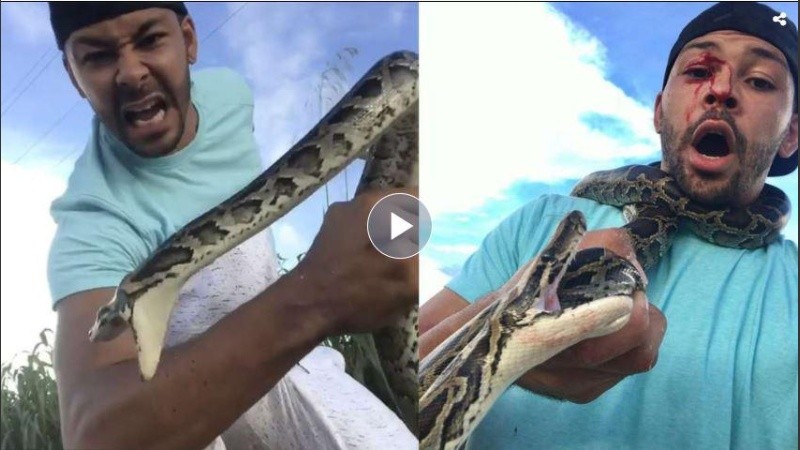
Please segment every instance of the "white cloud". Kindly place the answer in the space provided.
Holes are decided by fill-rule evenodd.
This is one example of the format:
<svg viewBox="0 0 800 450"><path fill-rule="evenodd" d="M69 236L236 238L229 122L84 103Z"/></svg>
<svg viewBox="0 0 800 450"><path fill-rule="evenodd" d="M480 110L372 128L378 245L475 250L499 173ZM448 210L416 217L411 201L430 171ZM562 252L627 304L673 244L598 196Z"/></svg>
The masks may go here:
<svg viewBox="0 0 800 450"><path fill-rule="evenodd" d="M604 77L605 51L602 43L583 30L577 28L550 6L543 4L420 4L420 51L425 66L420 73L421 98L421 196L433 215L471 210L494 198L501 198L505 189L517 180L556 182L565 178L579 178L601 167L607 168L622 164L625 158L654 155L659 147L651 122L651 106L638 103ZM630 129L634 139L618 139L592 130L580 117L587 112L608 116Z"/></svg>
<svg viewBox="0 0 800 450"><path fill-rule="evenodd" d="M331 97L319 105L317 87L328 62L332 64L341 48L334 45L344 33L350 37L343 41L355 47L362 47L374 41L376 29L381 30L374 20L359 10L343 10L341 5L324 5L251 3L221 30L232 56L254 93L255 103L255 135L265 164L269 165L282 155L310 129L344 92L326 93ZM322 220L320 206L325 204L324 188L320 190L274 225L276 247L282 256L289 258L285 266L291 267L296 261L296 254L306 251L319 227L310 225ZM328 183L331 202L344 199L344 175L340 174ZM351 197L361 171L350 170L347 192ZM362 73L350 72L347 84L353 84ZM239 5L230 5L229 11L235 11ZM286 227L294 223L290 233ZM353 66L362 61L354 59Z"/></svg>
<svg viewBox="0 0 800 450"><path fill-rule="evenodd" d="M53 34L50 25L48 8L44 2L36 2L30 3L24 2L2 2L2 15L5 20L7 18L14 32L23 40L31 44L54 42Z"/></svg>
<svg viewBox="0 0 800 450"><path fill-rule="evenodd" d="M2 334L1 359L7 362L15 353L31 350L38 340L38 333L46 327L54 329L56 324L55 315L52 311L46 272L47 255L56 227L49 214L50 203L65 190L65 183L62 179L48 174L41 170L24 168L1 161L0 194L3 212L0 218L0 238L2 250L0 259L2 311L0 317Z"/></svg>
<svg viewBox="0 0 800 450"><path fill-rule="evenodd" d="M271 227L274 238L276 251L280 257L285 258L281 264L283 269L291 270L299 262L298 256L304 254L308 249L311 243L285 218L278 221Z"/></svg>
<svg viewBox="0 0 800 450"><path fill-rule="evenodd" d="M65 180L68 173L71 169L65 156L74 161L83 149L84 143L71 143L54 133L42 138L41 131L25 130L3 124L0 136L0 147L5 159L13 163L28 167L34 167L38 170Z"/></svg>
<svg viewBox="0 0 800 450"><path fill-rule="evenodd" d="M398 27L404 23L406 14L405 13L405 9L404 5L395 5L395 7L391 8L390 13L390 20L393 26Z"/></svg>
<svg viewBox="0 0 800 450"><path fill-rule="evenodd" d="M323 69L316 69L327 55L322 44L325 18L323 13L301 7L277 7L267 4L250 4L245 11L235 17L235 23L222 29L231 49L242 63L244 72L254 92L255 106L256 137L266 162L270 163L286 152L293 143L302 136L319 116L304 105L314 96L313 84ZM235 10L235 4L228 7Z"/></svg>
<svg viewBox="0 0 800 450"><path fill-rule="evenodd" d="M419 255L419 293L420 305L424 304L433 296L439 292L451 278L441 270L438 264L432 259L423 255Z"/></svg>

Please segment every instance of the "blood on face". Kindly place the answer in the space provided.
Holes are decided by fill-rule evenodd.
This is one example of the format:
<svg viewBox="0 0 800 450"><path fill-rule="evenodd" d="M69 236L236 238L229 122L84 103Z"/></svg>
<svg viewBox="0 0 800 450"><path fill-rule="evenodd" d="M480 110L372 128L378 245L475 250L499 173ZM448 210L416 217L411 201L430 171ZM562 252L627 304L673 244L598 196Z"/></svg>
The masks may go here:
<svg viewBox="0 0 800 450"><path fill-rule="evenodd" d="M688 73L694 70L706 70L705 76L691 76L686 78L686 83L697 85L694 91L694 100L697 101L701 88L707 83L709 83L709 90L711 94L715 96L717 101L723 102L730 96L733 79L733 71L730 63L719 58L708 52L705 52L697 57L687 62L685 66L684 73ZM717 90L718 87L716 83L717 76L721 74L723 68L727 69L728 81L727 88L723 91ZM685 115L686 124L688 124L694 103L687 108Z"/></svg>

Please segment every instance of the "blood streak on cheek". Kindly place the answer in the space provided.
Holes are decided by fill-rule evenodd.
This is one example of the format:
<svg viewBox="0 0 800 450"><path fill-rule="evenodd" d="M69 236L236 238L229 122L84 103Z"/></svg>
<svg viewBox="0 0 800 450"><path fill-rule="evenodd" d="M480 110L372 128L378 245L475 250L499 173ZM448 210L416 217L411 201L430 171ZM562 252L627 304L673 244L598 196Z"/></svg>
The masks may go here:
<svg viewBox="0 0 800 450"><path fill-rule="evenodd" d="M705 83L709 83L710 90L719 100L724 100L731 94L727 93L721 93L714 90L715 81L719 67L723 66L728 68L729 82L730 87L732 83L732 72L730 64L723 60L714 56L706 52L693 60L689 61L686 65L687 70L697 66L705 67L710 71L709 78L703 79L689 79L686 83L697 85L694 91L694 102L687 108L685 116L686 122L688 125L693 105L698 101L698 97L701 89Z"/></svg>

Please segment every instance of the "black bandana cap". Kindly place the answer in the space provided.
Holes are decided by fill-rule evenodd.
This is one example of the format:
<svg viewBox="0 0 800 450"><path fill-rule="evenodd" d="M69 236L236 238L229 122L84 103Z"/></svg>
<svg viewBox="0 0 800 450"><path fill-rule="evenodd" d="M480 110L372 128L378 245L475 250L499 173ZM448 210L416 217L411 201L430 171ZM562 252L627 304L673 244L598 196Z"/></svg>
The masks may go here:
<svg viewBox="0 0 800 450"><path fill-rule="evenodd" d="M160 7L172 10L179 16L186 16L188 12L183 2L48 2L51 23L59 50L63 51L65 43L73 32L85 27L132 12L144 9Z"/></svg>
<svg viewBox="0 0 800 450"><path fill-rule="evenodd" d="M704 11L690 22L682 31L670 52L663 81L662 90L666 85L671 70L680 52L689 41L709 33L722 30L732 30L751 35L770 43L784 54L794 81L795 93L795 108L797 107L798 89L798 30L796 25L784 15L767 6L756 2L720 2ZM791 173L798 167L798 151L788 158L783 158L776 154L768 176L779 176Z"/></svg>

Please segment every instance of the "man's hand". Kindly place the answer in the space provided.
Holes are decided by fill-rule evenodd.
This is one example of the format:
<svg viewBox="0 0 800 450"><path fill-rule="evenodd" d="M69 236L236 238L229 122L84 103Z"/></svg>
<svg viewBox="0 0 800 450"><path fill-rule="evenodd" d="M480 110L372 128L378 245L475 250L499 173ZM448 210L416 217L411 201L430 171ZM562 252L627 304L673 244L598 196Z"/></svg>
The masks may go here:
<svg viewBox="0 0 800 450"><path fill-rule="evenodd" d="M662 313L656 308L649 304L643 292L637 292L634 298L634 304L629 322L620 330L607 336L585 340L567 349L524 375L518 382L521 386L540 394L579 403L591 402L626 377L652 369L656 363L659 347L662 341L666 327L666 321Z"/></svg>
<svg viewBox="0 0 800 450"><path fill-rule="evenodd" d="M627 376L650 370L656 363L658 353L666 328L666 318L657 308L649 304L643 292L635 292L633 307L629 321L623 328L612 334L583 341L563 351L546 362L527 372L517 381L518 385L537 393L578 403L586 403L595 399ZM420 357L423 358L448 337L497 299L497 292L490 293L471 304L450 289L444 289L421 307L420 315ZM580 249L594 247L604 247L627 259L639 268L633 248L624 231L619 229L606 229L587 233L579 245ZM519 271L512 279L521 275Z"/></svg>
<svg viewBox="0 0 800 450"><path fill-rule="evenodd" d="M330 334L351 333L373 331L393 323L399 316L408 311L418 302L418 257L398 260L381 255L372 245L367 235L367 218L372 207L383 197L391 193L404 192L417 196L417 189L400 189L364 192L351 201L332 204L326 214L320 231L305 257L289 275L310 286L317 295L312 295L321 316L330 323Z"/></svg>
<svg viewBox="0 0 800 450"><path fill-rule="evenodd" d="M627 376L651 370L656 363L658 353L666 328L666 318L657 308L649 304L643 291L635 292L633 309L628 323L620 330L609 335L583 341L567 349L524 375L518 382L521 386L541 394L578 403L591 402ZM588 232L578 248L604 247L627 259L640 268L635 259L635 253L624 232L618 228Z"/></svg>

